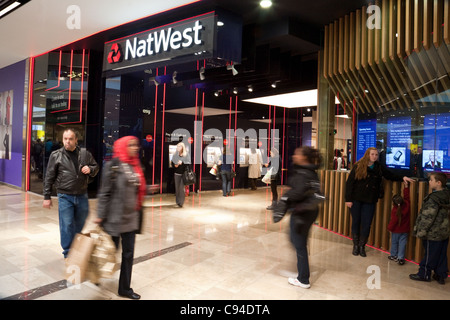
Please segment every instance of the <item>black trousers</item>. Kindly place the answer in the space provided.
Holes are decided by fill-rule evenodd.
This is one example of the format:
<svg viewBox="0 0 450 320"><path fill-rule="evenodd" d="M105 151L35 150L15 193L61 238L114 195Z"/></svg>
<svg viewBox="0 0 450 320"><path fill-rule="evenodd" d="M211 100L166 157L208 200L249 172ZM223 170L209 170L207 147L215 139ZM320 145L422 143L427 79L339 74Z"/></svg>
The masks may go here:
<svg viewBox="0 0 450 320"><path fill-rule="evenodd" d="M308 254L307 249L307 241L310 228L316 219L318 215L318 210L310 211L298 213L294 211L291 216L290 223L290 237L293 244L296 250L298 275L297 279L304 284L309 284L310 271L309 266Z"/></svg>
<svg viewBox="0 0 450 320"><path fill-rule="evenodd" d="M272 201L278 202L277 184L277 180L275 179L271 179L270 184L272 195Z"/></svg>
<svg viewBox="0 0 450 320"><path fill-rule="evenodd" d="M431 279L431 272L434 271L436 275L440 278L446 279L448 275L448 269L447 250L449 242L448 238L442 241L421 240L424 248L424 256L422 260L419 265L419 270L418 275L422 278Z"/></svg>
<svg viewBox="0 0 450 320"><path fill-rule="evenodd" d="M130 288L131 282L132 270L133 264L135 244L136 232L130 232L126 233L122 233L119 237L112 237L117 249L119 246L120 237L122 240L122 258L121 265L118 291L119 295L125 295L133 293L131 286Z"/></svg>

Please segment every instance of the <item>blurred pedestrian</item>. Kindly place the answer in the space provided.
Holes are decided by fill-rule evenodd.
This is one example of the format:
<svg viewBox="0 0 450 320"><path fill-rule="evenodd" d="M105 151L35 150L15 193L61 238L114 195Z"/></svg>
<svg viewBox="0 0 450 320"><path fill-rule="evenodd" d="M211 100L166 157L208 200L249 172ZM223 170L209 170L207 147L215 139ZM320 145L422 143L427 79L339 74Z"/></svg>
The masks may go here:
<svg viewBox="0 0 450 320"><path fill-rule="evenodd" d="M307 289L310 288L310 273L307 246L307 240L310 228L318 216L318 210L319 202L317 196L321 195L320 188L320 182L316 171L319 167L321 162L321 158L318 150L311 147L301 147L296 149L292 158L293 162L292 172L288 178L288 185L290 188L281 198L274 209L274 222L280 221L286 213L288 209L292 209L290 221L290 238L296 250L298 276L295 278L289 278L288 282L292 285Z"/></svg>
<svg viewBox="0 0 450 320"><path fill-rule="evenodd" d="M101 225L107 233L111 235L117 249L121 238L122 252L122 257L118 291L118 295L134 299L140 299L140 295L134 292L131 286L131 281L135 244L136 233L140 233L142 222L142 205L144 197L146 193L146 181L140 164L139 151L140 147L138 138L132 136L126 136L114 142L113 153L113 159L105 164L102 175L101 188L98 197L98 218L94 221Z"/></svg>

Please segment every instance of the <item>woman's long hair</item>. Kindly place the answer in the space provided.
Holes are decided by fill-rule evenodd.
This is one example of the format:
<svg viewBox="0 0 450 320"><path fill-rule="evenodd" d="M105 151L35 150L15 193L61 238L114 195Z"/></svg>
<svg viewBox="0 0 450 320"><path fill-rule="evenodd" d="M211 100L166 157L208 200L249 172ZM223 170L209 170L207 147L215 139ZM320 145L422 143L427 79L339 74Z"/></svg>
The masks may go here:
<svg viewBox="0 0 450 320"><path fill-rule="evenodd" d="M364 155L360 160L356 162L357 167L355 172L355 176L357 180L362 180L366 178L367 176L367 169L370 159L370 151L374 151L372 150L378 151L375 147L371 147L366 150L366 151Z"/></svg>
<svg viewBox="0 0 450 320"><path fill-rule="evenodd" d="M185 145L183 142L181 142L177 144L177 148L179 146L183 147L182 148L181 156L184 157L188 154L187 153Z"/></svg>
<svg viewBox="0 0 450 320"><path fill-rule="evenodd" d="M138 211L142 205L143 199L146 193L146 182L144 174L142 168L140 164L140 159L138 154L136 157L130 157L128 154L128 143L133 140L140 141L134 136L125 136L115 141L113 148L114 154L113 152L113 157L118 159L122 162L127 163L132 166L134 170L140 177L140 185L138 195L138 202L136 207Z"/></svg>

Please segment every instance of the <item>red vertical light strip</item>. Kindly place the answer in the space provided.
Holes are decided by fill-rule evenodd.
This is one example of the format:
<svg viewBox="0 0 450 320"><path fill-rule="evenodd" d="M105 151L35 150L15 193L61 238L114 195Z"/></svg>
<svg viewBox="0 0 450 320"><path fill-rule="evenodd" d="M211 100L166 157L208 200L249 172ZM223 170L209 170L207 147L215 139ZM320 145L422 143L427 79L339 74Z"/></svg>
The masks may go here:
<svg viewBox="0 0 450 320"><path fill-rule="evenodd" d="M193 171L196 172L196 162L197 144L198 144L196 140L197 134L197 125L196 125L198 114L198 88L196 88L195 101L195 118L194 127L194 139L193 143L194 147L193 153L194 151L194 160ZM193 185L193 191L197 190L196 189L196 184Z"/></svg>
<svg viewBox="0 0 450 320"><path fill-rule="evenodd" d="M58 79L58 85L54 87L47 89L44 91L49 91L56 88L60 87L61 70L62 60L62 50L60 50L59 64Z"/></svg>
<svg viewBox="0 0 450 320"><path fill-rule="evenodd" d="M273 130L275 130L276 120L276 106L273 106ZM271 147L274 147L275 138L272 135L272 143ZM279 146L278 147L279 149Z"/></svg>
<svg viewBox="0 0 450 320"><path fill-rule="evenodd" d="M268 151L267 149L268 156L270 156L270 152L271 146L270 148L271 144L270 145L271 137L271 131L270 133L271 129L271 106L269 106L269 115L268 132L268 138L267 145Z"/></svg>
<svg viewBox="0 0 450 320"><path fill-rule="evenodd" d="M237 114L238 106L238 98L236 95L235 108L235 120L234 137L234 153L233 157L234 159L236 155L237 143L236 145L237 141L236 133L237 127L237 118L238 112ZM234 172L236 169L236 160L233 166ZM233 179L233 188L235 188L235 179Z"/></svg>
<svg viewBox="0 0 450 320"><path fill-rule="evenodd" d="M154 122L153 141L153 159L152 178L152 185L156 184L155 183L155 161L156 141L156 133L157 113L158 87L159 86L155 85L155 103L154 118ZM156 68L156 76L158 76L158 68Z"/></svg>
<svg viewBox="0 0 450 320"><path fill-rule="evenodd" d="M352 140L353 138L352 145L352 150L351 148L352 153L351 154L352 164L354 164L356 160L356 153L355 149L356 143L356 137L355 133L356 127L356 114L355 109L356 101L357 100L353 99L352 118ZM348 153L348 150L347 151Z"/></svg>
<svg viewBox="0 0 450 320"><path fill-rule="evenodd" d="M281 183L283 186L283 181L284 175L283 171L284 167L285 153L285 138L284 140L285 134L285 120L286 108L284 108L283 121L283 128L282 145L282 152L283 156L282 161L282 168Z"/></svg>
<svg viewBox="0 0 450 320"><path fill-rule="evenodd" d="M165 114L166 94L166 83L164 83L163 92L162 121L162 128L161 133L162 131L161 138L161 163L160 168L161 166L160 179L160 193L162 193L163 170L164 149L165 131L164 133L165 127ZM167 67L165 67L164 71L164 75L166 75Z"/></svg>
<svg viewBox="0 0 450 320"><path fill-rule="evenodd" d="M71 100L72 86L72 82L73 64L73 50L71 50L71 54L70 71L69 89L68 107L68 110L72 109L71 108Z"/></svg>
<svg viewBox="0 0 450 320"><path fill-rule="evenodd" d="M70 68L70 72L69 79L70 77L69 84L69 93L68 102L68 106L67 108L62 110L53 111L50 113L55 113L67 111L71 110L71 94L72 82L73 64L73 60L74 50L71 50ZM64 90L63 90L61 91L66 91Z"/></svg>
<svg viewBox="0 0 450 320"><path fill-rule="evenodd" d="M203 143L204 117L204 108L205 98L205 94L203 91L202 95L203 99L202 100L202 125L201 138L201 142L200 146L202 150L203 148ZM200 179L199 191L202 191L202 167L203 161L201 161L200 166L200 171L199 175Z"/></svg>
<svg viewBox="0 0 450 320"><path fill-rule="evenodd" d="M85 49L83 49L82 55L82 69L81 74L82 74L81 79L81 83L80 102L80 123L82 122L83 106L83 102L84 84L84 77L85 59Z"/></svg>
<svg viewBox="0 0 450 320"><path fill-rule="evenodd" d="M230 96L229 109L229 126L228 128L230 131L231 127L231 120L232 104L232 96ZM228 138L227 136L228 143L229 145L230 141L230 132L228 132Z"/></svg>
<svg viewBox="0 0 450 320"><path fill-rule="evenodd" d="M30 172L31 152L31 148L32 126L33 104L33 97L32 92L33 94L34 78L34 68L35 58L30 58L28 86L29 86L28 91L28 117L27 140L27 144L26 151L27 149L26 164L26 169L25 190L28 191L30 190Z"/></svg>
<svg viewBox="0 0 450 320"><path fill-rule="evenodd" d="M299 113L299 108L297 108L296 126L296 147L297 147L300 145L298 144L299 140L299 135L300 137L299 130L299 117L298 119Z"/></svg>

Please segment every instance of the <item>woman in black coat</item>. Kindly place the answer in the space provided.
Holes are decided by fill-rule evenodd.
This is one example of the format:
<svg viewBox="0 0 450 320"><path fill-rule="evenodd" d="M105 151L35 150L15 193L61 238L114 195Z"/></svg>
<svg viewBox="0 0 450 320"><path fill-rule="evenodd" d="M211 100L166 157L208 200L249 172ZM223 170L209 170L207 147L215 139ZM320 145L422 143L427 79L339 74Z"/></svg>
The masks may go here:
<svg viewBox="0 0 450 320"><path fill-rule="evenodd" d="M360 255L366 258L365 246L369 237L371 225L376 207L377 200L383 196L382 181L383 177L389 180L398 181L413 182L413 180L407 177L402 177L394 174L384 168L378 161L378 150L372 147L367 149L363 157L354 165L346 183L345 198L346 206L350 208L352 219L352 225L351 229L353 241L353 255Z"/></svg>
<svg viewBox="0 0 450 320"><path fill-rule="evenodd" d="M318 216L318 207L319 203L316 196L320 194L320 182L316 171L320 164L320 155L318 150L310 147L302 147L296 149L292 158L294 164L291 175L288 180L288 184L290 188L282 197L273 212L274 222L280 221L285 214L288 208L292 208L290 223L290 235L291 241L296 249L298 274L297 278L289 278L288 281L292 285L304 288L310 288L310 283L309 279L310 275L307 247L307 240L310 228Z"/></svg>
<svg viewBox="0 0 450 320"><path fill-rule="evenodd" d="M139 141L135 136L127 136L121 138L114 143L114 151L113 160L107 162L103 169L102 184L98 196L98 209L96 223L100 224L104 229L112 237L117 249L121 238L122 242L122 257L118 291L118 295L134 299L140 299L140 295L134 292L131 286L131 281L135 244L136 233L140 233L142 225L142 205L146 191L146 181L140 163L139 152L140 148Z"/></svg>

